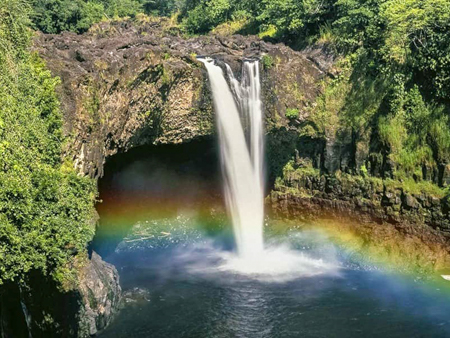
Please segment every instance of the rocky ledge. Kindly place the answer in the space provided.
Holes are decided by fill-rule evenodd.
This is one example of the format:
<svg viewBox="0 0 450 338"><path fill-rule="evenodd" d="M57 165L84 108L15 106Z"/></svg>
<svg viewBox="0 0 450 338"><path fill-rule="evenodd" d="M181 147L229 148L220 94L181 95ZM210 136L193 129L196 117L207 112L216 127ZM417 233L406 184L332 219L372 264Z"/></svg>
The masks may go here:
<svg viewBox="0 0 450 338"><path fill-rule="evenodd" d="M277 186L271 193L270 200L275 214L297 217L313 218L326 214L338 217L343 215L347 216L352 215L357 218L366 218L379 223L387 222L393 224L407 222L419 225L426 225L441 232L450 239L450 196L437 196L431 193L410 191L398 182L373 178L367 178L345 174L323 175L311 175L305 174L295 178L291 176L286 179L285 184Z"/></svg>
<svg viewBox="0 0 450 338"><path fill-rule="evenodd" d="M424 259L433 269L450 268L450 205L450 197L445 195L442 191L425 182L423 186L419 183L413 185L388 179L383 180L379 178L347 174L339 172L332 174L324 174L316 169L296 165L291 163L284 171L283 177L278 179L267 201L275 217L308 221L314 221L322 219L331 219L350 224L351 232L375 241L380 233L384 241L391 241L393 233L398 233L396 241L408 243L408 239L414 238L415 245L423 245L433 252L446 257L438 262L436 258ZM406 251L411 248L401 249Z"/></svg>
<svg viewBox="0 0 450 338"><path fill-rule="evenodd" d="M269 129L288 124L285 113L288 108L300 109L300 115L307 114L307 109L319 93L319 82L330 70L333 56L320 52L321 47L303 52L297 52L281 44L269 44L254 36L245 37L238 35L227 37L210 35L186 39L168 19L141 19L99 23L86 34L63 33L59 35L38 35L35 40L35 49L43 57L52 73L61 78L60 96L64 114L64 128L69 140L65 156L73 162L80 172L95 177L102 177L105 158L143 144L183 143L207 135L214 134L214 120L212 112L212 100L206 72L202 64L195 58L199 55L206 55L228 62L234 70L239 71L244 57L264 57L262 67L263 95Z"/></svg>
<svg viewBox="0 0 450 338"><path fill-rule="evenodd" d="M49 276L44 276L36 272L31 272L26 283L26 287L21 287L16 284L11 283L4 285L0 289L0 334L1 338L43 337L78 337L83 338L93 336L110 322L119 308L121 299L121 291L118 273L114 266L104 262L99 255L93 252L91 259L80 259L76 286L72 286L66 291L61 290Z"/></svg>

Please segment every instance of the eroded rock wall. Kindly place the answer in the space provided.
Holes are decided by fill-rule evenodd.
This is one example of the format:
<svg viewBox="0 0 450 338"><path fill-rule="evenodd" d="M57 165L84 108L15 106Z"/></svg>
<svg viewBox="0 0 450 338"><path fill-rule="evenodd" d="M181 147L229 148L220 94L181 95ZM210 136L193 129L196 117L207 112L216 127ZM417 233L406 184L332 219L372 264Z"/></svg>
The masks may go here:
<svg viewBox="0 0 450 338"><path fill-rule="evenodd" d="M0 286L0 334L2 338L57 337L75 337L84 338L94 336L110 322L119 309L121 298L121 290L119 282L119 276L115 267L105 262L94 252L91 259L84 259L79 268L76 286L64 291L49 276L45 276L35 271L30 272L27 282L21 286L11 283Z"/></svg>
<svg viewBox="0 0 450 338"><path fill-rule="evenodd" d="M206 73L202 64L196 60L196 56L203 55L226 61L236 72L240 71L243 58L267 56L270 61L261 66L263 82L263 95L269 129L287 125L285 114L287 108L300 108L302 115L307 114L307 108L319 93L319 82L327 73L327 64L313 61L320 53L313 51L302 53L296 52L281 44L274 45L253 37L234 36L230 37L208 36L185 38L166 19L149 19L142 22L131 21L107 22L95 26L86 34L63 33L59 35L38 35L35 41L35 48L44 59L52 73L61 78L60 96L64 114L64 126L68 141L65 157L73 162L80 172L95 177L102 177L105 158L119 152L123 152L140 145L148 144L181 143L215 133L212 100Z"/></svg>
<svg viewBox="0 0 450 338"><path fill-rule="evenodd" d="M346 174L332 175L306 174L297 175L287 175L283 183L278 186L272 191L269 199L274 212L277 216L287 216L293 218L313 219L326 215L338 218L345 217L381 223L385 222L393 224L409 223L414 224L418 227L426 225L438 231L450 239L450 201L448 197L443 197L424 192L410 192L405 188L377 179L366 179L360 176L354 176Z"/></svg>

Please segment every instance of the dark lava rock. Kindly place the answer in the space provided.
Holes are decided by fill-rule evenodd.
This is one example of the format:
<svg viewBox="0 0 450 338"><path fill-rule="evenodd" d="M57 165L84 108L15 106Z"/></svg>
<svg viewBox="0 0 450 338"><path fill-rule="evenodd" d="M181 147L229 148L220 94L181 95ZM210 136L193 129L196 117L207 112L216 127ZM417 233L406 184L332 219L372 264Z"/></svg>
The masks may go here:
<svg viewBox="0 0 450 338"><path fill-rule="evenodd" d="M80 337L94 335L108 325L118 311L120 306L121 296L121 289L119 281L119 276L116 268L112 265L103 261L97 253L93 252L89 262L80 272L80 280L79 291L82 298L82 307L80 311Z"/></svg>
<svg viewBox="0 0 450 338"><path fill-rule="evenodd" d="M300 113L298 121L303 121L308 114L307 109L320 92L320 80L328 74L333 58L329 52L321 54L320 48L301 52L294 51L284 45L267 43L255 36L219 36L211 35L192 38L185 38L174 29L169 20L152 18L144 21L128 20L116 22L103 22L91 28L89 32L82 35L67 32L59 35L38 35L35 40L34 47L46 62L49 69L62 80L59 93L64 115L64 130L70 141L65 156L73 160L80 172L95 177L102 176L105 158L119 152L126 151L133 147L146 144L181 143L215 133L212 100L206 72L202 63L197 60L197 56L209 56L228 63L239 76L243 59L267 56L273 61L271 67L261 65L262 93L266 113L268 130L288 125L289 121L285 117L286 108L297 108Z"/></svg>

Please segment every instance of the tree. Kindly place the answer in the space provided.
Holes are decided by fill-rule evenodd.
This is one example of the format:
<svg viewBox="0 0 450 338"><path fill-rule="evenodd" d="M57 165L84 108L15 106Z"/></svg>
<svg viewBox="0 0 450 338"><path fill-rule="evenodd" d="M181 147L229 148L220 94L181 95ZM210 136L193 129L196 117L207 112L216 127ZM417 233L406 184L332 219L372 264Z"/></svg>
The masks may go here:
<svg viewBox="0 0 450 338"><path fill-rule="evenodd" d="M4 0L0 5L0 102L0 114L0 284L9 281L25 284L28 275L32 270L51 276L62 285L66 285L70 280L73 265L76 255L85 253L87 244L91 240L94 231L92 221L96 191L94 183L91 179L78 176L70 163L63 162L61 155L64 138L62 132L62 118L55 90L60 80L51 76L41 59L28 51L31 33L28 16L29 8L26 3L20 0Z"/></svg>

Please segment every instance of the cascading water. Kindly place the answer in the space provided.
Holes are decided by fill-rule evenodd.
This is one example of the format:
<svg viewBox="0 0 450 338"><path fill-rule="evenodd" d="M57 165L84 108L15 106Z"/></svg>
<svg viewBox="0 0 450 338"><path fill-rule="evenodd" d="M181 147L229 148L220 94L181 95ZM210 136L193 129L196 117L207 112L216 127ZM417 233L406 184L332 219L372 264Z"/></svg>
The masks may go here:
<svg viewBox="0 0 450 338"><path fill-rule="evenodd" d="M288 245L264 246L263 235L264 203L263 148L264 143L263 132L263 115L260 94L259 61L244 60L241 82L236 79L230 67L226 64L226 74L231 82L229 86L222 68L215 64L211 58L200 59L205 64L210 81L217 121L222 164L224 176L224 187L227 207L231 216L238 250L238 256L225 252L219 253L225 263L219 267L220 271L232 271L254 276L258 276L264 280L279 281L289 280L302 276L308 276L334 270L334 265L310 258L295 250L291 250Z"/></svg>
<svg viewBox="0 0 450 338"><path fill-rule="evenodd" d="M222 68L214 64L213 59L200 59L206 66L211 84L218 127L223 170L225 179L224 184L227 206L231 216L239 255L244 258L255 257L263 252L264 248L263 239L263 223L264 213L263 196L264 190L263 167L263 116L260 96L259 61L244 61L242 79L240 83L235 77L231 69L227 64L227 72L232 86L230 90ZM246 135L245 128L250 132Z"/></svg>

